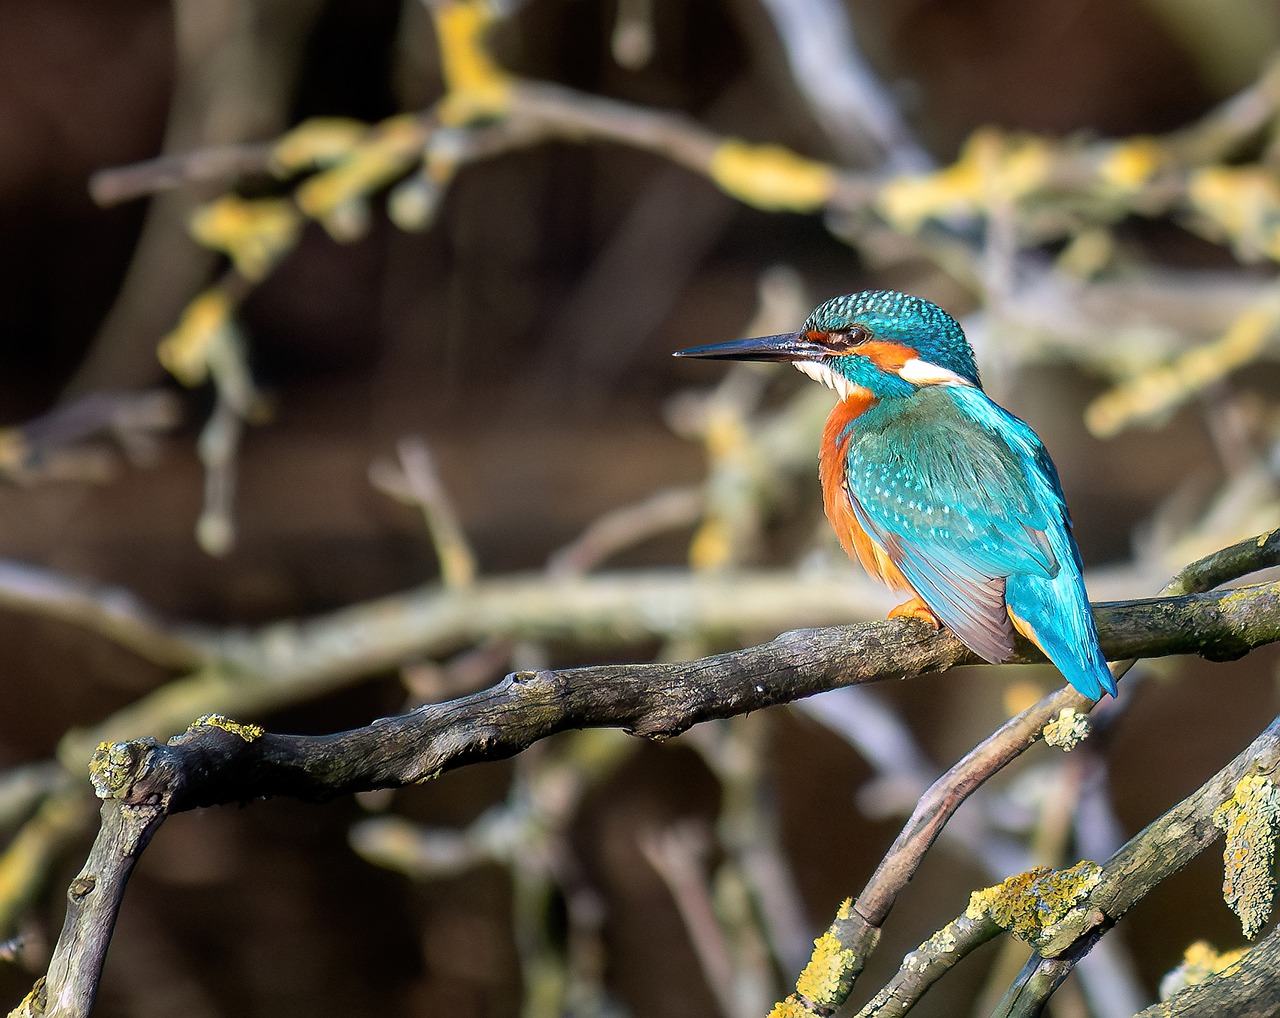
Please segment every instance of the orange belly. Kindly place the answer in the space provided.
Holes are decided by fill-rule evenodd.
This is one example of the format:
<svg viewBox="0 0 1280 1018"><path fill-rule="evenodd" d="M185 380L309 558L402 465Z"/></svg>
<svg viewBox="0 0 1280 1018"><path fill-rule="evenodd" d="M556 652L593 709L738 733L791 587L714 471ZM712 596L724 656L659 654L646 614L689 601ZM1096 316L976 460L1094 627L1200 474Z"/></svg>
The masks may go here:
<svg viewBox="0 0 1280 1018"><path fill-rule="evenodd" d="M878 544L867 534L855 516L846 482L847 449L850 435L846 430L847 426L876 402L870 394L857 393L837 404L827 419L820 451L820 476L826 514L843 548L852 558L856 558L870 575L896 590L915 592L911 585Z"/></svg>

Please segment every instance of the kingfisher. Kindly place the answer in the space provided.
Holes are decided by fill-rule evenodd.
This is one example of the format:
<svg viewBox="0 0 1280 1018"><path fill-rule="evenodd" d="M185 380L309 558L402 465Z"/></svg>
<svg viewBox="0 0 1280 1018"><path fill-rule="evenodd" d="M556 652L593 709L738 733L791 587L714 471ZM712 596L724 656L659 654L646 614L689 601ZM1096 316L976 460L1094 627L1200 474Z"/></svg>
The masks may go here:
<svg viewBox="0 0 1280 1018"><path fill-rule="evenodd" d="M726 342L679 351L675 356L791 363L807 376L833 389L839 398L824 427L818 462L825 510L844 550L879 581L912 596L888 617L920 617L939 629L944 623L969 648L991 664L1013 656L1015 628L1037 645L1077 691L1094 700L1117 689L1102 652L1082 577L1082 563L1057 471L1040 439L1028 425L993 402L984 391L970 345L956 320L936 304L897 291L875 290L835 297L816 308L797 332Z"/></svg>

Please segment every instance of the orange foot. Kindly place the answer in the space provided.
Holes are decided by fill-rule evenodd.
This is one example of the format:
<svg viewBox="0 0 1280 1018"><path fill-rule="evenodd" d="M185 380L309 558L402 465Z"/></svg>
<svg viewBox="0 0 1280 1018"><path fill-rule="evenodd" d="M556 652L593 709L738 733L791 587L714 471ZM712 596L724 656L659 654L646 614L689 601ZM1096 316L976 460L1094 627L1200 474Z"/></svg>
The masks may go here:
<svg viewBox="0 0 1280 1018"><path fill-rule="evenodd" d="M888 619L901 618L917 618L929 623L936 629L941 629L941 622L932 611L918 595L892 609L888 614Z"/></svg>

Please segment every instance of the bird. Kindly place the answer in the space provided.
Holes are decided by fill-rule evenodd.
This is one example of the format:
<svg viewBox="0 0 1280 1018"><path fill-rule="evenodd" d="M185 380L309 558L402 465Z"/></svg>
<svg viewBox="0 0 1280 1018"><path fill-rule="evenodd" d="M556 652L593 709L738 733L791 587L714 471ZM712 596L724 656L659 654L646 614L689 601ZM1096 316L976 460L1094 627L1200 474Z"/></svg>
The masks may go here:
<svg viewBox="0 0 1280 1018"><path fill-rule="evenodd" d="M872 290L836 297L816 307L797 332L717 343L678 351L682 357L793 363L802 373L834 390L839 399L826 421L820 445L819 469L825 512L844 550L878 580L911 596L888 617L917 617L949 629L980 658L998 664L1014 656L1014 628L1036 644L1075 689L1093 701L1118 690L1102 652L1082 576L1082 563L1058 472L1033 428L995 403L984 391L972 350L959 323L941 307L922 298L890 290Z"/></svg>

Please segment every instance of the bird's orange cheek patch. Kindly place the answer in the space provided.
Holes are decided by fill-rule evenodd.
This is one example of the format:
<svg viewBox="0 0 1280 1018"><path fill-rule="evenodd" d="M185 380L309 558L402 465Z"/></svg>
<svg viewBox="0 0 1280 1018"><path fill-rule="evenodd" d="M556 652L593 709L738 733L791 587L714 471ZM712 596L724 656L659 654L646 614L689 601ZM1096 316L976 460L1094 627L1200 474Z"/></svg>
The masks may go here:
<svg viewBox="0 0 1280 1018"><path fill-rule="evenodd" d="M868 358L883 371L897 373L908 361L919 358L918 351L908 346L884 341L869 341L851 350L849 354Z"/></svg>

